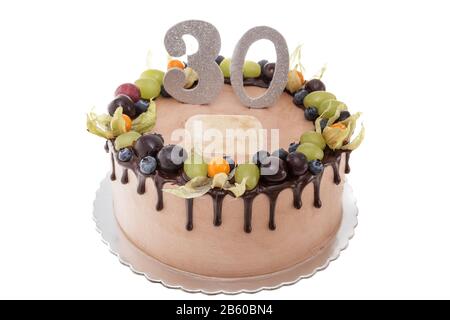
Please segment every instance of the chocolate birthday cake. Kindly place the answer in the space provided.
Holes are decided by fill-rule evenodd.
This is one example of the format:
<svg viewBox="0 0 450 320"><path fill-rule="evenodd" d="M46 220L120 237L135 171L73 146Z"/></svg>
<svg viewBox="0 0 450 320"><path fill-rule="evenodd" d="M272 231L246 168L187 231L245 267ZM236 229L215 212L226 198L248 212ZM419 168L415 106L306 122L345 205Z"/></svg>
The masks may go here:
<svg viewBox="0 0 450 320"><path fill-rule="evenodd" d="M87 131L106 139L105 149L110 154L112 166L110 177L112 186L114 215L123 232L142 251L170 267L199 275L223 278L249 277L273 273L291 267L314 256L333 240L342 222L342 195L351 152L360 145L364 137L364 128L354 135L360 113L349 113L347 105L326 89L321 77L306 80L299 59L299 47L289 56L284 38L272 28L264 27L253 28L241 38L231 59L220 56L220 37L213 25L200 21L187 21L174 26L166 33L165 44L170 56L166 71L151 69L144 71L136 82L119 85L106 114L88 113ZM278 61L244 61L250 43L260 39L274 41ZM185 34L192 34L199 41L199 51L184 61L174 58L184 55L186 49L181 37Z"/></svg>

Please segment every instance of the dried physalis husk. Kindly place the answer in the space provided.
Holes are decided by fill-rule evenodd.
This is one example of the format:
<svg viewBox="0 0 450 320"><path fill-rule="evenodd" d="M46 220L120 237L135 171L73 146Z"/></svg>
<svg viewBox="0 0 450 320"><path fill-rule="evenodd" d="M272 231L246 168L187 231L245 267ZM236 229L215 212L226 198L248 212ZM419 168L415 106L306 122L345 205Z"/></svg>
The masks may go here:
<svg viewBox="0 0 450 320"><path fill-rule="evenodd" d="M340 149L343 145L350 132L350 127L347 126L341 123L337 123L330 126L325 127L323 131L322 135L325 141L329 148L333 150Z"/></svg>
<svg viewBox="0 0 450 320"><path fill-rule="evenodd" d="M288 73L288 81L286 87L287 90L292 94L298 91L302 88L304 83L304 79L302 74L300 71L296 70L290 70Z"/></svg>
<svg viewBox="0 0 450 320"><path fill-rule="evenodd" d="M343 103L341 103L337 106L335 114L328 120L327 125L328 126L332 125L340 116L340 113L345 110L347 110L347 106ZM324 112L325 113L330 110L328 109L332 107L328 107Z"/></svg>
<svg viewBox="0 0 450 320"><path fill-rule="evenodd" d="M364 139L365 135L365 130L364 126L362 126L360 132L355 139L348 144L344 145L341 149L344 150L354 150L359 147Z"/></svg>
<svg viewBox="0 0 450 320"><path fill-rule="evenodd" d="M182 186L178 186L175 188L164 188L163 191L174 195L181 198L188 199L196 198L205 195L211 188L211 179L204 177L195 177Z"/></svg>
<svg viewBox="0 0 450 320"><path fill-rule="evenodd" d="M346 140L350 140L350 139L353 134L357 124L357 121L361 115L361 113L359 112L352 115L348 118L340 122L343 124L349 127L350 128L348 136Z"/></svg>
<svg viewBox="0 0 450 320"><path fill-rule="evenodd" d="M214 176L212 182L211 188L217 188L222 189L227 186L227 183L229 186L228 180L228 176L227 174L222 172L215 175Z"/></svg>
<svg viewBox="0 0 450 320"><path fill-rule="evenodd" d="M199 80L199 76L198 76L197 72L190 67L186 67L184 70L185 76L185 83L184 88L187 89L191 88L194 84L195 82Z"/></svg>
<svg viewBox="0 0 450 320"><path fill-rule="evenodd" d="M246 177L240 182L242 183L236 183L225 188L224 189L233 193L236 198L240 197L241 196L245 193L246 189L246 183L248 178Z"/></svg>
<svg viewBox="0 0 450 320"><path fill-rule="evenodd" d="M104 114L106 115L98 115L93 112L90 112L87 116L87 130L91 133L106 139L113 139L114 137L113 133L110 128L111 116Z"/></svg>
<svg viewBox="0 0 450 320"><path fill-rule="evenodd" d="M240 183L236 183L233 185L229 183L229 177L227 174L223 173L217 173L213 178L211 188L217 188L229 191L233 193L235 197L239 197L243 195L245 193L246 189L246 184L247 178L244 178L242 182Z"/></svg>
<svg viewBox="0 0 450 320"><path fill-rule="evenodd" d="M128 131L126 129L126 124L125 120L122 115L123 113L123 109L122 107L118 107L115 111L111 121L111 127L114 137L116 137Z"/></svg>
<svg viewBox="0 0 450 320"><path fill-rule="evenodd" d="M156 103L152 100L146 112L143 113L136 118L132 123L132 130L140 133L143 134L150 131L154 126L156 122Z"/></svg>
<svg viewBox="0 0 450 320"><path fill-rule="evenodd" d="M141 134L137 132L133 131L129 131L118 136L114 141L115 149L118 150L128 147L133 146L136 141L141 137Z"/></svg>

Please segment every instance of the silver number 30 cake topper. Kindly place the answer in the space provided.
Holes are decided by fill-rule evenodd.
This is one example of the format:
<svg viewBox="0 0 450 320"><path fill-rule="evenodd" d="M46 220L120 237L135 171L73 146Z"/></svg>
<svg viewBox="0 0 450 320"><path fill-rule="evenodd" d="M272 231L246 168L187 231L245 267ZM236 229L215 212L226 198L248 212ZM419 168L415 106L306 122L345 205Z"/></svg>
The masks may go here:
<svg viewBox="0 0 450 320"><path fill-rule="evenodd" d="M245 106L256 108L264 108L273 105L285 89L289 67L289 54L285 39L279 32L269 27L262 26L250 29L239 41L234 50L231 66L231 83L234 91ZM191 104L207 104L213 101L220 93L224 84L224 77L219 67L215 61L220 52L221 45L220 34L212 24L202 21L190 20L176 24L166 33L164 42L166 49L171 56L180 57L186 53L186 45L182 38L183 35L191 35L198 41L198 51L194 54L188 56L188 65L197 72L199 78L197 86L192 89L185 89L185 75L182 70L175 68L169 70L166 74L164 80L164 87L171 96L180 101ZM243 84L243 66L247 52L251 45L262 38L272 41L276 50L277 58L274 75L268 90L262 95L255 98L249 97L245 92Z"/></svg>

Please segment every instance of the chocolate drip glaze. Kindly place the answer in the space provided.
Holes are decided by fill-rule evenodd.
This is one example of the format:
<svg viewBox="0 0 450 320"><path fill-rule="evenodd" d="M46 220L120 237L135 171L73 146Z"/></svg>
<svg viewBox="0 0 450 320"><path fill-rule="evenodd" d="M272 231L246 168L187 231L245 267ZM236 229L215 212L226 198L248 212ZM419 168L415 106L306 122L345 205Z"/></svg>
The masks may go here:
<svg viewBox="0 0 450 320"><path fill-rule="evenodd" d="M186 203L187 219L186 228L189 232L190 231L193 229L193 199L186 199Z"/></svg>
<svg viewBox="0 0 450 320"><path fill-rule="evenodd" d="M322 172L313 180L314 190L314 206L317 208L321 208L322 204L320 197L320 188L323 172Z"/></svg>
<svg viewBox="0 0 450 320"><path fill-rule="evenodd" d="M129 182L128 173L128 169L123 169L123 171L121 179L121 183L123 184L127 184Z"/></svg>
<svg viewBox="0 0 450 320"><path fill-rule="evenodd" d="M228 194L223 190L216 190L212 189L209 193L213 200L213 205L214 217L213 222L214 226L220 226L222 223L222 213L223 201L225 197Z"/></svg>
<svg viewBox="0 0 450 320"><path fill-rule="evenodd" d="M116 175L115 164L115 160L114 155L115 154L111 153L111 159L112 169L111 173L110 178L112 181L116 180Z"/></svg>
<svg viewBox="0 0 450 320"><path fill-rule="evenodd" d="M142 175L139 174L138 177L138 182L137 193L141 195L145 193L146 189L146 184L145 186L146 178L146 177Z"/></svg>
<svg viewBox="0 0 450 320"><path fill-rule="evenodd" d="M260 194L265 194L269 199L269 220L268 225L270 230L276 230L275 218L276 214L276 205L279 194L286 189L291 189L293 193L293 206L299 210L302 206L302 193L304 189L309 183L313 183L314 191L314 206L319 209L322 205L320 197L320 189L323 172L315 176L308 172L299 177L290 177L284 182L277 184L266 184L261 181L259 185L254 189L250 191L246 191L242 198L244 202L244 231L250 233L252 229L252 214L253 200ZM160 211L164 208L163 193L163 188L166 183L178 185L183 185L188 181L182 171L174 173L167 173L157 170L153 175L143 175L139 170L139 162L136 156L130 162L120 162L111 151L113 166L115 161L124 167L124 172L122 178L122 183L124 183L124 175L128 181L128 170L132 170L135 174L138 180L137 193L144 194L146 190L145 185L147 177L153 179L157 193L157 197L156 210ZM345 163L346 172L349 172L349 159L350 151L334 151L327 149L323 161L325 167L330 166L333 168L334 178L334 183L338 184L342 181L339 172L340 163L343 153L346 156ZM231 192L216 188L209 190L208 194L211 196L213 203L214 217L213 222L214 226L220 226L222 222L223 199L228 195L233 196ZM193 199L186 199L186 213L187 217L186 230L193 230ZM115 177L115 170L113 170L113 173Z"/></svg>
<svg viewBox="0 0 450 320"><path fill-rule="evenodd" d="M252 211L253 201L256 196L256 194L254 193L250 193L252 194L245 196L244 194L244 231L249 234L252 230Z"/></svg>
<svg viewBox="0 0 450 320"><path fill-rule="evenodd" d="M352 152L345 152L346 156L345 159L346 157L345 162L345 172L346 174L350 173L350 168L349 163L350 153Z"/></svg>
<svg viewBox="0 0 450 320"><path fill-rule="evenodd" d="M278 192L275 192L267 194L267 195L269 198L270 209L269 216L269 229L271 230L275 230L276 228L275 220L275 216L276 202L280 191L276 191Z"/></svg>

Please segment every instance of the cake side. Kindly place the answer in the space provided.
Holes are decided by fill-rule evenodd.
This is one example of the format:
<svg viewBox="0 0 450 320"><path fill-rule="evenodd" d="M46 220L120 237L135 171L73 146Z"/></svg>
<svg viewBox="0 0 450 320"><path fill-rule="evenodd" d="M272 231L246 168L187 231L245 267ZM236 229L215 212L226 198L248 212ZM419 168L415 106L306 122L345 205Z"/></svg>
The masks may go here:
<svg viewBox="0 0 450 320"><path fill-rule="evenodd" d="M270 204L267 196L263 194L258 195L253 202L253 212L251 221L252 233L243 232L244 220L244 205L241 198L226 197L223 201L222 224L214 227L214 214L212 197L206 195L193 200L193 231L187 231L186 201L170 194L164 194L164 208L160 211L156 211L157 193L153 181L148 179L146 183L147 192L143 196L136 193L138 182L134 175L129 175L129 184L122 184L119 179L112 182L113 190L114 213L120 226L129 239L147 254L172 267L197 274L215 277L242 277L260 275L284 269L303 261L315 255L333 239L340 225L342 217L342 195L344 179L337 186L334 181L334 172L330 166L324 170L320 190L322 208L314 207L314 188L312 183L305 187L301 198L303 205L299 210L294 207L292 190L288 189L281 192L277 201L275 218L276 230L272 230L268 227L269 221ZM344 177L345 161L341 161L339 169L340 175ZM116 174L121 175L123 168L116 165Z"/></svg>

